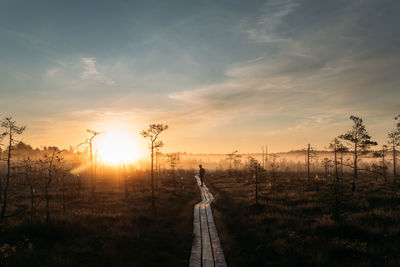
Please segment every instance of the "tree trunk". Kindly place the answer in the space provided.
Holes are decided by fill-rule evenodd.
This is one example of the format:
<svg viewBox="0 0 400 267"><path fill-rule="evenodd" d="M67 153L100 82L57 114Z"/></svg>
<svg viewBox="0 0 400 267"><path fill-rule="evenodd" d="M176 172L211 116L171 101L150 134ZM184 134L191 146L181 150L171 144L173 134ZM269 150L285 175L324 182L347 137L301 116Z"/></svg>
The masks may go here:
<svg viewBox="0 0 400 267"><path fill-rule="evenodd" d="M395 138L393 138L393 182L396 183L396 145L395 141L396 142Z"/></svg>
<svg viewBox="0 0 400 267"><path fill-rule="evenodd" d="M48 180L45 187L45 193L46 203L45 207L46 211L46 224L49 225L51 220L50 203L50 199L49 188L52 181L52 178L53 158L52 158L49 164L48 175Z"/></svg>
<svg viewBox="0 0 400 267"><path fill-rule="evenodd" d="M310 172L310 144L308 144L307 153L307 173L308 181L312 180L311 179Z"/></svg>
<svg viewBox="0 0 400 267"><path fill-rule="evenodd" d="M337 155L337 148L335 143L334 153L335 167L335 171L336 181L338 184L339 180L338 168Z"/></svg>
<svg viewBox="0 0 400 267"><path fill-rule="evenodd" d="M357 143L355 143L354 150L354 171L353 176L352 191L355 192L356 186L356 181L358 177L358 171L357 167L358 159L357 147Z"/></svg>
<svg viewBox="0 0 400 267"><path fill-rule="evenodd" d="M154 142L152 142L151 147L151 192L152 196L151 197L152 203L152 207L156 206L155 205L154 200L154 171L153 167L154 151Z"/></svg>
<svg viewBox="0 0 400 267"><path fill-rule="evenodd" d="M64 174L61 175L63 175L62 178L62 194L63 210L63 215L65 215L66 209L65 190L66 192L65 179Z"/></svg>
<svg viewBox="0 0 400 267"><path fill-rule="evenodd" d="M94 178L94 174L93 157L92 145L92 141L91 139L89 143L90 149L90 178L91 186L92 188L91 189L93 195L95 192Z"/></svg>
<svg viewBox="0 0 400 267"><path fill-rule="evenodd" d="M386 185L387 182L387 169L385 159L385 153L387 152L383 151L382 152L382 159L383 165L384 171L383 169L384 173L384 181Z"/></svg>
<svg viewBox="0 0 400 267"><path fill-rule="evenodd" d="M8 149L7 166L7 170L6 179L3 191L2 193L3 195L2 200L3 198L3 203L0 215L0 223L4 219L7 206L7 201L8 201L7 197L10 179L11 173L11 159L12 153L11 155L12 147L12 127L10 124L9 135L9 145Z"/></svg>
<svg viewBox="0 0 400 267"><path fill-rule="evenodd" d="M124 163L123 165L123 171L124 179L125 195L125 200L127 200L129 195L128 188L128 177L126 169L126 165Z"/></svg>
<svg viewBox="0 0 400 267"><path fill-rule="evenodd" d="M175 182L176 184L175 175L174 166L172 169L173 183L174 193L176 193L176 187Z"/></svg>
<svg viewBox="0 0 400 267"><path fill-rule="evenodd" d="M256 197L255 195L256 199L256 205L258 205L258 177L257 168L254 173L255 175L255 182L256 186L255 191L256 195L255 193Z"/></svg>
<svg viewBox="0 0 400 267"><path fill-rule="evenodd" d="M341 171L340 176L343 181L343 153L341 150L340 154L341 152L340 158L340 162L341 168L340 173Z"/></svg>
<svg viewBox="0 0 400 267"><path fill-rule="evenodd" d="M159 175L158 168L158 155L156 150L155 161L155 167L156 173L155 177L156 175L155 179L156 177L155 182L155 189L158 190L158 179Z"/></svg>

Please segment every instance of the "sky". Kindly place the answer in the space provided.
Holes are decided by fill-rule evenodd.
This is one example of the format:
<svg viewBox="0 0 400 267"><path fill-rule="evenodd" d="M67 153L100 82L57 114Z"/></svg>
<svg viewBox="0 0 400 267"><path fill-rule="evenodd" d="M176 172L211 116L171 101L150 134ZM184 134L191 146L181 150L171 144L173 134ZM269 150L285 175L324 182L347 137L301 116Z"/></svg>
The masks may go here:
<svg viewBox="0 0 400 267"><path fill-rule="evenodd" d="M234 150L242 152L259 152L266 143L272 152L304 148L309 143L320 150L328 147L329 141L351 127L350 114L364 119L368 132L381 146L386 140L387 132L394 127L394 117L400 113L400 0L332 0L204 1L118 1L0 0L0 117L11 116L28 129L20 139L34 146L53 145L64 147L78 144L87 137L86 129L105 131L123 131L130 134L141 147L145 145L139 131L147 128L150 123L166 123L170 127L162 136L166 151L182 151L198 153L227 153Z"/></svg>

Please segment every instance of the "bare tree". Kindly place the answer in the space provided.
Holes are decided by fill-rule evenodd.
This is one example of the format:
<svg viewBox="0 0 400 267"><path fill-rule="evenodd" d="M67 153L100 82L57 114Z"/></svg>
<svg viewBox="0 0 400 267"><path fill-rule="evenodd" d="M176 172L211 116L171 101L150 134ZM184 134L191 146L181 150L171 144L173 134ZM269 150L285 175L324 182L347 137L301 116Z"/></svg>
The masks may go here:
<svg viewBox="0 0 400 267"><path fill-rule="evenodd" d="M232 152L227 154L227 158L229 161L229 168L231 171L232 167L232 162L234 159L235 155L238 151L236 150Z"/></svg>
<svg viewBox="0 0 400 267"><path fill-rule="evenodd" d="M158 184L160 176L160 158L164 155L159 151L159 147L156 148L155 157L155 171L156 169L155 178L155 188L157 191L158 187Z"/></svg>
<svg viewBox="0 0 400 267"><path fill-rule="evenodd" d="M349 150L339 139L339 143L337 145L337 152L339 152L340 156L340 176L342 180L343 178L343 158L344 154L348 152Z"/></svg>
<svg viewBox="0 0 400 267"><path fill-rule="evenodd" d="M168 125L158 124L151 124L147 130L142 130L141 135L145 138L149 138L150 142L151 158L151 183L152 203L152 207L154 207L154 157L154 153L156 149L163 146L163 142L159 140L159 135L164 131L168 129Z"/></svg>
<svg viewBox="0 0 400 267"><path fill-rule="evenodd" d="M396 128L388 133L388 144L391 145L392 154L393 164L393 181L396 182L396 178L397 174L396 175L397 161L397 148L400 144L400 122L398 122ZM398 120L400 117L400 115L395 117L395 120Z"/></svg>
<svg viewBox="0 0 400 267"><path fill-rule="evenodd" d="M93 155L93 142L94 138L100 134L104 133L106 132L101 132L92 130L90 129L85 130L92 135L91 136L85 140L85 142L78 144L73 150L73 151L80 147L82 145L88 145L89 147L90 168L90 178L91 188L92 194L94 194L96 189L96 180L95 173L96 165L95 167L96 161L96 160L94 156Z"/></svg>
<svg viewBox="0 0 400 267"><path fill-rule="evenodd" d="M235 153L233 158L234 172L235 177L237 178L238 169L241 163L241 161L242 155Z"/></svg>
<svg viewBox="0 0 400 267"><path fill-rule="evenodd" d="M71 149L72 154L73 152L72 160L71 158L73 168L71 171L75 178L76 198L80 198L81 194L80 195L82 188L82 180L81 176L79 172L80 168L77 167L81 164L82 164L82 159L80 155L81 154L80 152L76 153L74 153L74 151L77 148Z"/></svg>
<svg viewBox="0 0 400 267"><path fill-rule="evenodd" d="M7 170L4 183L0 180L0 204L2 201L0 216L0 222L2 222L5 217L9 217L13 215L6 215L7 204L8 198L8 192L10 184L12 159L12 155L13 145L15 142L14 136L22 134L26 128L25 126L17 126L15 121L10 117L6 117L1 121L1 126L6 130L1 134L2 138L8 137L8 150L6 162L7 162Z"/></svg>
<svg viewBox="0 0 400 267"><path fill-rule="evenodd" d="M261 147L262 155L262 165L265 170L265 153L264 146Z"/></svg>
<svg viewBox="0 0 400 267"><path fill-rule="evenodd" d="M177 167L179 160L179 153L168 153L167 156L167 160L170 165L171 175L173 183L174 193L176 192L176 181L175 168Z"/></svg>
<svg viewBox="0 0 400 267"><path fill-rule="evenodd" d="M44 159L40 160L42 165L42 169L45 170L45 179L44 188L45 198L46 224L49 225L51 221L51 217L50 202L51 198L49 190L54 177L55 165L55 163L59 163L64 159L59 155L65 151L63 150L59 150L56 148L52 148L51 151L50 155L46 154L45 153Z"/></svg>
<svg viewBox="0 0 400 267"><path fill-rule="evenodd" d="M351 115L349 119L353 121L353 127L344 134L339 136L339 138L348 142L352 144L354 149L353 154L353 163L348 165L353 169L353 174L352 191L354 192L356 188L356 181L358 177L358 163L360 155L371 146L377 145L377 142L371 140L371 137L366 130L365 126L363 125L363 121L361 118Z"/></svg>
<svg viewBox="0 0 400 267"><path fill-rule="evenodd" d="M332 165L332 160L331 160L328 158L324 158L322 161L323 167L324 165L325 174L326 184L328 184L328 182L329 170Z"/></svg>
<svg viewBox="0 0 400 267"><path fill-rule="evenodd" d="M55 169L56 177L60 177L61 183L61 193L62 199L63 215L65 215L66 209L66 199L67 183L66 179L67 173L64 168L64 162L62 157L58 157L58 159L57 159L59 163L56 167Z"/></svg>
<svg viewBox="0 0 400 267"><path fill-rule="evenodd" d="M340 143L340 140L338 138L334 138L330 144L329 147L331 149L333 149L334 153L334 160L335 174L336 182L339 182L338 164L338 162L337 155Z"/></svg>
<svg viewBox="0 0 400 267"><path fill-rule="evenodd" d="M94 165L93 148L93 140L95 137L103 132L94 131L94 130L87 129L87 132L91 134L91 137L85 140L85 143L89 145L90 161L90 179L92 187L92 194L94 194L96 189L96 180L94 171L95 167Z"/></svg>
<svg viewBox="0 0 400 267"><path fill-rule="evenodd" d="M388 147L387 145L383 145L380 154L381 152L382 164L382 165L384 173L384 178L386 184L387 181L387 168L386 159L385 161L388 151Z"/></svg>
<svg viewBox="0 0 400 267"><path fill-rule="evenodd" d="M274 187L276 183L277 176L280 165L278 160L279 156L278 154L271 154L270 157L271 155L270 159L269 164L271 168L271 174L272 182L271 187Z"/></svg>
<svg viewBox="0 0 400 267"><path fill-rule="evenodd" d="M305 153L305 164L307 175L308 182L309 181L311 181L311 168L310 170L311 161L316 155L316 149L310 146L312 145L308 144L307 148L303 150Z"/></svg>
<svg viewBox="0 0 400 267"><path fill-rule="evenodd" d="M129 176L128 178L127 168L125 163L123 163L122 166L122 175L124 178L125 200L127 200L129 195L128 186L128 180Z"/></svg>
<svg viewBox="0 0 400 267"><path fill-rule="evenodd" d="M35 197L36 199L35 189L37 186L36 167L35 169L34 162L28 157L22 161L25 177L25 181L28 185L29 186L30 200L30 224L34 223L33 222L34 215L35 209Z"/></svg>

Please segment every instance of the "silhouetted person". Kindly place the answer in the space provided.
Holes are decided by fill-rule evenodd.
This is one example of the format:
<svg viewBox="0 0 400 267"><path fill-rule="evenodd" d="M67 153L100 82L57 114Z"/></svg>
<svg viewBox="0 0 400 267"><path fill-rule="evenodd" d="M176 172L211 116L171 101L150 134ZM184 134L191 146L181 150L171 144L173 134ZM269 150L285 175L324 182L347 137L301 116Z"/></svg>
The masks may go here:
<svg viewBox="0 0 400 267"><path fill-rule="evenodd" d="M201 186L203 186L203 178L205 174L205 170L200 163L199 168L200 168L199 170L199 174L201 182Z"/></svg>

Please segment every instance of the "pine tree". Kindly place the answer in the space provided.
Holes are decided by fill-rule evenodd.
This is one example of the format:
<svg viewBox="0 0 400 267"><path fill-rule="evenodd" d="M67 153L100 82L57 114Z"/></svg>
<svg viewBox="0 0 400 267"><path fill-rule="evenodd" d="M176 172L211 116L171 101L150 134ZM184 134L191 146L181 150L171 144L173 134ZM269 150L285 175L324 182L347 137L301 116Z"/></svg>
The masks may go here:
<svg viewBox="0 0 400 267"><path fill-rule="evenodd" d="M358 178L358 169L359 171L358 165L360 154L366 150L371 146L377 145L377 142L371 140L371 137L366 130L365 126L363 124L363 120L360 118L352 115L349 119L353 121L353 127L344 134L339 136L339 138L344 140L348 142L353 145L353 163L349 165L353 170L353 174L352 191L354 192L356 188L356 181Z"/></svg>

